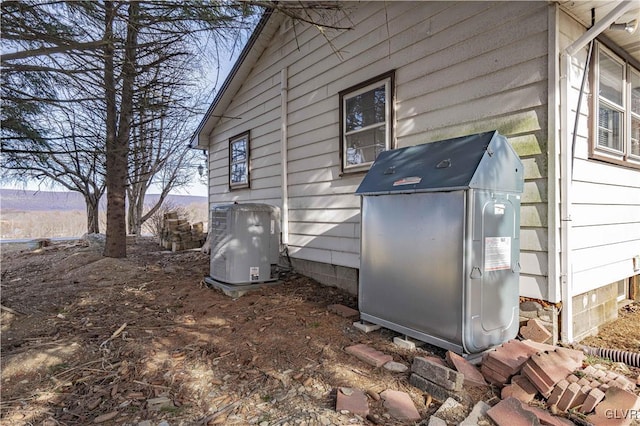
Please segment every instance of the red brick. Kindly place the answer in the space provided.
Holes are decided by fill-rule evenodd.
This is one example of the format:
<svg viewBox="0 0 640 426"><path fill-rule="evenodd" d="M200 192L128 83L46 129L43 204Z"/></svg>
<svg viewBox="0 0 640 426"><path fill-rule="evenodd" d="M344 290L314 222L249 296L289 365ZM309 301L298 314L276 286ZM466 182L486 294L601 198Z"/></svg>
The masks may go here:
<svg viewBox="0 0 640 426"><path fill-rule="evenodd" d="M587 385L583 385L571 404L570 408L574 408L582 406L587 397L592 389L588 383Z"/></svg>
<svg viewBox="0 0 640 426"><path fill-rule="evenodd" d="M536 351L536 353L548 351L552 351L556 349L556 346L555 346L548 344L536 342L535 341L526 339L527 340L522 340L522 343L532 348Z"/></svg>
<svg viewBox="0 0 640 426"><path fill-rule="evenodd" d="M475 365L472 364L458 354L448 351L446 354L446 358L451 367L464 375L464 384L470 386L488 386L482 374Z"/></svg>
<svg viewBox="0 0 640 426"><path fill-rule="evenodd" d="M514 398L508 398L501 401L487 411L487 415L499 426L531 426L539 423L536 416L532 413L524 409L520 401Z"/></svg>
<svg viewBox="0 0 640 426"><path fill-rule="evenodd" d="M420 420L420 415L409 395L404 392L392 390L386 390L380 394L380 395L384 401L384 407L388 410L390 415L399 420Z"/></svg>
<svg viewBox="0 0 640 426"><path fill-rule="evenodd" d="M523 409L532 413L538 418L539 424L546 426L574 426L574 423L568 420L561 417L555 416L545 410L535 407L524 404L522 404Z"/></svg>
<svg viewBox="0 0 640 426"><path fill-rule="evenodd" d="M579 381L577 383L582 386L589 385L590 385L590 383L589 379L585 377L581 377Z"/></svg>
<svg viewBox="0 0 640 426"><path fill-rule="evenodd" d="M567 411L571 407L573 402L580 391L581 387L576 383L571 383L565 391L559 401L556 405L560 411Z"/></svg>
<svg viewBox="0 0 640 426"><path fill-rule="evenodd" d="M515 398L524 403L528 403L532 401L537 394L537 390L525 376L518 375L513 377L511 381L511 384L502 389L501 396L502 400L511 397Z"/></svg>
<svg viewBox="0 0 640 426"><path fill-rule="evenodd" d="M509 379L501 375L497 372L492 369L485 364L481 365L481 371L485 379L490 383L501 386L507 383Z"/></svg>
<svg viewBox="0 0 640 426"><path fill-rule="evenodd" d="M546 382L532 367L532 366L527 363L522 367L521 373L526 376L537 389L544 397L548 397L551 393L555 384Z"/></svg>
<svg viewBox="0 0 640 426"><path fill-rule="evenodd" d="M525 326L521 327L520 334L526 339L531 340L535 342L544 343L548 342L552 338L552 333L547 330L539 319L530 319Z"/></svg>
<svg viewBox="0 0 640 426"><path fill-rule="evenodd" d="M358 358L363 361L376 367L380 367L388 362L393 360L392 356L376 350L366 345L362 344L355 345L345 348L346 352Z"/></svg>
<svg viewBox="0 0 640 426"><path fill-rule="evenodd" d="M545 381L549 385L554 385L569 375L574 369L568 366L565 359L556 352L553 352L546 352L533 355L528 363Z"/></svg>
<svg viewBox="0 0 640 426"><path fill-rule="evenodd" d="M605 396L605 393L600 390L596 388L591 390L589 394L585 400L580 410L579 411L584 414L590 413L602 400Z"/></svg>
<svg viewBox="0 0 640 426"><path fill-rule="evenodd" d="M351 413L366 417L369 413L369 408L366 394L361 389L345 388L339 388L337 392L336 411L348 410Z"/></svg>
<svg viewBox="0 0 640 426"><path fill-rule="evenodd" d="M341 304L333 304L326 307L329 311L345 318L355 318L359 317L359 311L346 306Z"/></svg>
<svg viewBox="0 0 640 426"><path fill-rule="evenodd" d="M547 401L548 406L554 405L558 405L557 404L568 387L570 383L566 380L562 380L555 386L552 392Z"/></svg>
<svg viewBox="0 0 640 426"><path fill-rule="evenodd" d="M573 361L573 367L570 369L573 371L577 369L582 367L585 357L585 353L579 350L570 349L568 348L558 347L555 351L560 354L560 355Z"/></svg>
<svg viewBox="0 0 640 426"><path fill-rule="evenodd" d="M489 367L503 376L508 377L518 373L522 365L537 350L517 340L510 340L494 350L486 354L483 363L486 363Z"/></svg>
<svg viewBox="0 0 640 426"><path fill-rule="evenodd" d="M568 376L565 379L571 383L576 383L580 380L576 375L572 374Z"/></svg>
<svg viewBox="0 0 640 426"><path fill-rule="evenodd" d="M625 376L619 375L618 377L608 383L611 387L612 386L618 387L625 390L632 390L635 386L632 382L628 380Z"/></svg>
<svg viewBox="0 0 640 426"><path fill-rule="evenodd" d="M640 409L640 397L632 393L616 387L611 387L606 391L604 400L597 405L595 409L595 414L587 416L587 420L596 426L614 425L627 426L633 421L634 413L636 416Z"/></svg>

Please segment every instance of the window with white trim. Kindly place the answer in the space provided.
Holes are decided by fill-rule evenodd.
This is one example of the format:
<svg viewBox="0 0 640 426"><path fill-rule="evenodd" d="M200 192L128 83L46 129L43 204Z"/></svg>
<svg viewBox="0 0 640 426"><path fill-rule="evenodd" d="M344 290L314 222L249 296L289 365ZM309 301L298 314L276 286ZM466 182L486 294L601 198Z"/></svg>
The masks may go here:
<svg viewBox="0 0 640 426"><path fill-rule="evenodd" d="M595 72L595 93L594 100L595 108L594 137L595 141L592 145L591 155L595 158L619 164L635 167L640 167L640 71L610 50L598 43L594 62Z"/></svg>
<svg viewBox="0 0 640 426"><path fill-rule="evenodd" d="M340 92L341 128L341 148L342 168L344 172L367 170L380 152L391 149L392 143L393 73L389 73Z"/></svg>
<svg viewBox="0 0 640 426"><path fill-rule="evenodd" d="M249 187L249 178L250 172L249 168L250 164L250 146L249 131L240 135L234 137L229 140L229 185L231 189L245 188Z"/></svg>

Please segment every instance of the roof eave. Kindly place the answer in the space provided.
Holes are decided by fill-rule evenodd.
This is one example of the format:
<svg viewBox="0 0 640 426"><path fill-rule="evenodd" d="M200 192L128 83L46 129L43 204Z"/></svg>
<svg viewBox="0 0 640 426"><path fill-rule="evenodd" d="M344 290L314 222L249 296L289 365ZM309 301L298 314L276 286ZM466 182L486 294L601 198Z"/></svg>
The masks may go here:
<svg viewBox="0 0 640 426"><path fill-rule="evenodd" d="M224 110L226 109L257 61L267 47L270 40L281 23L283 16L270 9L264 12L252 34L226 78L193 135L190 142L191 148L207 150L209 144L208 137L224 114Z"/></svg>

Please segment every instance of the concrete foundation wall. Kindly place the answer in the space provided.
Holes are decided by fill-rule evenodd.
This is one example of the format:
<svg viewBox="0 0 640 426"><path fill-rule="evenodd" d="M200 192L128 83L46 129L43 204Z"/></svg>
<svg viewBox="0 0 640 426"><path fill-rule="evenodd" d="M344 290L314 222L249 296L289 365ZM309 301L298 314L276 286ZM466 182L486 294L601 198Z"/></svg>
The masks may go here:
<svg viewBox="0 0 640 426"><path fill-rule="evenodd" d="M597 334L600 326L618 318L618 282L613 283L578 295L573 298L573 316L574 338L578 341L588 336Z"/></svg>
<svg viewBox="0 0 640 426"><path fill-rule="evenodd" d="M314 279L322 284L342 289L354 295L358 295L358 269L325 263L318 262L295 258L291 258L292 264L296 271L301 274Z"/></svg>

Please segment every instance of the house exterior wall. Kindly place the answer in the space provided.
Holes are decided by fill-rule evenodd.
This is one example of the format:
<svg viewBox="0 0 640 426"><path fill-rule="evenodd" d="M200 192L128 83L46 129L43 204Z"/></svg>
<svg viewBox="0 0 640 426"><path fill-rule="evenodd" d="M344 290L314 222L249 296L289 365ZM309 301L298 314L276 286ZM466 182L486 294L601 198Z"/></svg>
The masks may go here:
<svg viewBox="0 0 640 426"><path fill-rule="evenodd" d="M525 184L521 212L521 295L545 300L549 294L548 279L547 131L548 115L548 3L540 2L377 2L347 4L348 17L339 23L354 26L349 32L329 31L330 44L315 28L296 24L296 31L279 31L230 104L223 117L209 137L210 204L249 201L281 205L280 125L280 71L288 69L288 128L289 254L298 262L307 261L349 268L359 268L360 226L360 199L353 194L365 174L341 174L339 130L339 92L378 75L395 69L395 147L402 147L496 129L508 138L525 165ZM251 189L229 191L228 186L228 138L249 130L251 141Z"/></svg>
<svg viewBox="0 0 640 426"><path fill-rule="evenodd" d="M640 170L608 163L590 158L589 143L593 135L593 107L590 102L592 92L590 83L588 79L580 111L573 164L573 174L570 189L571 243L572 286L570 290L573 307L573 326L574 338L578 339L597 332L599 326L617 317L617 282L638 275L638 269L634 270L634 257L640 256ZM581 83L587 56L587 47L572 58L568 102L560 107L568 109L569 125L573 130ZM558 38L561 51L586 31L584 27L566 14L561 12Z"/></svg>

